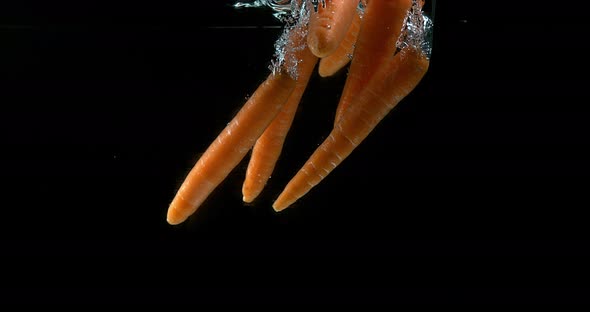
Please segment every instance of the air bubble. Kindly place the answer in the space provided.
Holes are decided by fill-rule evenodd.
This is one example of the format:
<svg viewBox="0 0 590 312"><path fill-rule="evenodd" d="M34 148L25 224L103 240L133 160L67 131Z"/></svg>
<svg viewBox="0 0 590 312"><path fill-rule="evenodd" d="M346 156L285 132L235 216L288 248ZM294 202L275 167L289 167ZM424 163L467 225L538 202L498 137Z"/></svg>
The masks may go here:
<svg viewBox="0 0 590 312"><path fill-rule="evenodd" d="M412 6L407 14L403 25L401 34L396 43L396 47L400 50L407 47L414 47L420 49L428 59L430 58L432 50L432 38L433 22L429 17L425 15L422 9L421 1L413 0Z"/></svg>

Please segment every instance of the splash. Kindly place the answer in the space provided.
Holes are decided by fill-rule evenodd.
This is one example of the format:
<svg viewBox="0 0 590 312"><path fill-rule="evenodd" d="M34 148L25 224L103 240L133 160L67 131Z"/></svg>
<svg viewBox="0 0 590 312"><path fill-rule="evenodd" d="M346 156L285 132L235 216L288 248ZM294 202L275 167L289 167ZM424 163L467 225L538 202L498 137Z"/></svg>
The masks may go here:
<svg viewBox="0 0 590 312"><path fill-rule="evenodd" d="M308 2L316 8L318 0L257 0L249 3L238 2L234 4L234 8L269 8L274 11L273 16L284 24L283 32L275 43L275 52L269 68L274 75L284 69L294 79L298 79L298 67L301 60L289 56L296 55L296 52L306 48L305 40L301 40L307 35L307 27L309 20L310 11L308 7ZM293 42L302 42L298 45L293 45Z"/></svg>
<svg viewBox="0 0 590 312"><path fill-rule="evenodd" d="M252 2L247 3L241 2L236 2L233 6L238 9L243 8L259 8L268 7L274 11L273 16L278 19L282 21L289 15L292 10L292 2L296 2L298 1L284 0L257 0Z"/></svg>
<svg viewBox="0 0 590 312"><path fill-rule="evenodd" d="M275 44L275 53L269 69L275 74L285 68L287 72L295 81L298 77L298 66L302 60L290 56L297 55L297 52L307 48L306 40L303 40L307 34L307 26L309 22L310 10L307 4L309 1L291 1L291 8L289 16L284 16L283 20L286 24L283 32ZM298 45L288 44L299 41Z"/></svg>
<svg viewBox="0 0 590 312"><path fill-rule="evenodd" d="M275 52L269 68L273 73L277 73L281 68L285 68L290 75L295 79L297 78L297 67L300 60L286 57L306 47L304 43L294 47L287 44L293 39L293 37L307 36L307 25L309 21L309 16L312 8L316 11L320 5L325 6L325 0L256 0L248 3L240 2L235 2L234 8L269 8L274 11L273 16L285 24L284 31L275 43ZM398 51L406 47L416 47L420 49L429 60L432 51L433 21L423 11L424 0L412 0L412 6L406 15L402 30L400 37L396 39L396 46ZM362 19L367 4L367 0L360 0L358 6L357 11ZM432 4L431 14L434 14L435 0L431 0ZM352 59L352 54L347 56Z"/></svg>
<svg viewBox="0 0 590 312"><path fill-rule="evenodd" d="M423 1L417 0L413 0L412 6L406 16L400 37L397 40L396 46L398 50L400 50L406 47L416 47L420 49L428 59L430 59L432 48L433 22L428 16L424 14L422 5Z"/></svg>
<svg viewBox="0 0 590 312"><path fill-rule="evenodd" d="M293 6L299 5L303 1L299 0L295 1L289 0L256 0L248 3L241 2L237 2L233 5L235 9L236 8L259 8L266 7L270 8L274 11L273 16L281 21L293 11ZM303 0L304 2L309 1L313 7L316 13L320 4L324 9L326 6L325 0ZM359 0L358 11L361 16L361 18L364 13L364 11L367 4L366 1L368 0Z"/></svg>
<svg viewBox="0 0 590 312"><path fill-rule="evenodd" d="M235 8L253 8L251 7L257 8L267 6L273 9L274 10L281 11L289 8L290 6L291 0L257 0L249 3L237 2L234 5Z"/></svg>

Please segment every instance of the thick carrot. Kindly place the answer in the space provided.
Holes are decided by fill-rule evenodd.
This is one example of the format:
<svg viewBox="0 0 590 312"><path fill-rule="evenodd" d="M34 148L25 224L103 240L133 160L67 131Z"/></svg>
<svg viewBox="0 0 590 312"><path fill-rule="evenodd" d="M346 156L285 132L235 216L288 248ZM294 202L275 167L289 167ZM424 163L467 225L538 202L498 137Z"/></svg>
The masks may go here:
<svg viewBox="0 0 590 312"><path fill-rule="evenodd" d="M295 82L287 73L279 72L270 75L259 87L233 119L208 148L187 176L168 209L167 220L170 224L178 224L182 222L192 214L237 165L243 158L283 106L294 89Z"/></svg>
<svg viewBox="0 0 590 312"><path fill-rule="evenodd" d="M344 38L356 12L359 0L325 0L325 7L320 4L316 13L312 10L309 23L308 45L313 54L319 57L325 57L331 54L338 46Z"/></svg>
<svg viewBox="0 0 590 312"><path fill-rule="evenodd" d="M407 47L398 54L379 71L342 115L327 139L319 146L302 168L288 184L272 206L277 211L283 210L304 195L322 180L352 152L368 135L374 128L387 114L393 108L406 96L410 93L422 78L427 70L429 63L428 59L417 48Z"/></svg>
<svg viewBox="0 0 590 312"><path fill-rule="evenodd" d="M257 141L253 149L242 190L243 198L244 202L251 202L260 194L271 175L273 170L280 155L285 139L290 128L302 96L317 62L317 57L311 53L311 51L306 47L294 53L299 62L297 78L295 89L282 109L272 122Z"/></svg>
<svg viewBox="0 0 590 312"><path fill-rule="evenodd" d="M354 51L354 47L360 28L361 22L361 18L359 14L355 14L352 22L345 37L335 51L331 54L321 59L319 66L319 75L322 77L326 77L331 76L337 72L348 64Z"/></svg>
<svg viewBox="0 0 590 312"><path fill-rule="evenodd" d="M353 97L363 89L381 64L395 53L397 40L401 32L405 16L412 4L412 0L373 0L368 2L363 18L363 22L358 37L355 47L354 57L350 66L348 76L337 108L335 122L336 123L343 112L353 99Z"/></svg>

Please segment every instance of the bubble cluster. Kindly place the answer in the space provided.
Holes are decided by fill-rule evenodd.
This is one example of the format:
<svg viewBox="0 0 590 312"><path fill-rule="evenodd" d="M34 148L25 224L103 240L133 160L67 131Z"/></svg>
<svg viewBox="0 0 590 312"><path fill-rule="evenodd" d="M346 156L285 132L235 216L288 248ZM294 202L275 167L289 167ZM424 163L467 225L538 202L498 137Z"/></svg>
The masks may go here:
<svg viewBox="0 0 590 312"><path fill-rule="evenodd" d="M268 7L274 11L273 16L278 19L282 21L282 20L289 15L292 10L292 2L296 2L298 1L284 0L257 0L248 3L240 2L236 2L233 6L236 8L255 8Z"/></svg>
<svg viewBox="0 0 590 312"><path fill-rule="evenodd" d="M297 52L307 48L305 37L306 37L310 14L310 10L308 5L308 1L291 1L291 6L290 15L282 17L282 21L286 23L283 32L275 44L275 52L269 68L275 74L279 72L283 69L294 79L298 79L298 66L302 60L296 58Z"/></svg>
<svg viewBox="0 0 590 312"><path fill-rule="evenodd" d="M413 0L412 6L406 15L401 34L397 41L396 46L398 50L408 47L414 47L420 49L427 58L430 58L432 50L432 39L433 21L427 16L426 16L422 10L422 1L417 0Z"/></svg>
<svg viewBox="0 0 590 312"><path fill-rule="evenodd" d="M248 7L266 7L270 8L274 11L273 16L285 24L283 32L275 44L275 52L269 68L274 74L284 69L288 72L290 76L297 80L298 73L297 68L301 60L291 57L298 51L306 47L305 40L300 40L307 35L307 27L311 10L312 9L317 11L318 6L325 6L325 0L256 0L249 3L238 2L233 5L237 8ZM400 37L396 39L396 46L399 51L407 47L414 47L419 49L429 59L432 51L432 40L433 22L423 11L423 1L419 0L412 0L412 5L405 18ZM360 0L357 10L362 19L367 4L366 0ZM294 45L293 42L298 42L298 45ZM352 59L352 54L348 56Z"/></svg>

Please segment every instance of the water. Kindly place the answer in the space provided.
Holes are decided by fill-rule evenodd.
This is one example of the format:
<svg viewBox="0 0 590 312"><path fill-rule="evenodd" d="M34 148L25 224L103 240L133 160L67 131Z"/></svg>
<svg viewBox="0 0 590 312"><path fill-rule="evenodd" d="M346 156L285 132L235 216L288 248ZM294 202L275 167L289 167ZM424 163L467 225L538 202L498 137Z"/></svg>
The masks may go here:
<svg viewBox="0 0 590 312"><path fill-rule="evenodd" d="M298 29L305 35L306 24L308 23L310 11L307 6L309 2L317 12L318 5L325 5L325 0L294 1L288 0L257 0L249 3L239 2L234 4L234 8L259 8L268 7L274 11L273 16L285 23L285 30L275 44L275 54L274 59L271 63L270 69L275 72L285 63L285 53L289 52L286 44L291 33L294 29ZM432 52L433 20L434 16L435 0L430 1L425 4L420 0L413 0L412 7L407 15L399 38L394 38L397 42L398 50L411 46L418 47L429 59ZM295 64L288 64L288 72L296 79L296 61ZM358 11L362 18L366 4L366 0L359 1ZM423 4L427 7L429 12L425 14ZM297 50L304 47L296 47ZM427 15L431 14L432 18Z"/></svg>
<svg viewBox="0 0 590 312"><path fill-rule="evenodd" d="M238 9L243 8L260 8L267 7L271 8L274 12L273 14L277 19L282 20L286 16L292 11L291 5L291 0L258 0L251 2L247 3L243 2L235 2L234 7Z"/></svg>
<svg viewBox="0 0 590 312"><path fill-rule="evenodd" d="M309 21L310 11L307 1L302 2L300 6L299 1L295 1L291 3L290 14L283 18L286 24L282 34L275 44L275 51L274 58L270 66L270 70L274 73L278 72L282 67L286 68L289 75L295 79L298 79L298 67L301 61L297 59L287 57L287 55L295 55L296 52L306 48L306 41L301 39L307 35L307 26ZM288 44L291 42L301 42L298 45Z"/></svg>
<svg viewBox="0 0 590 312"><path fill-rule="evenodd" d="M412 8L408 11L403 25L401 34L396 43L398 50L408 47L418 47L429 59L432 51L432 39L433 22L423 11L423 7L420 0L413 0Z"/></svg>

